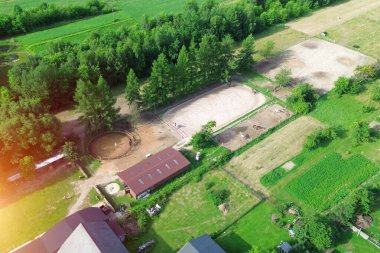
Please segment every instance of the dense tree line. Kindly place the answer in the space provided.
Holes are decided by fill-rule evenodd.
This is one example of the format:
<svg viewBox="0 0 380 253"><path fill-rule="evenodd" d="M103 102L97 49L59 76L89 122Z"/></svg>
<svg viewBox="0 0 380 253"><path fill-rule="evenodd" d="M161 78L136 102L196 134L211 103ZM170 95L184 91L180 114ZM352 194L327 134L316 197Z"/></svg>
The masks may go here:
<svg viewBox="0 0 380 253"><path fill-rule="evenodd" d="M0 38L29 32L48 25L51 25L58 22L82 18L111 12L113 10L104 3L99 2L98 0L91 0L84 5L68 6L57 6L53 4L43 3L36 7L24 10L19 5L15 5L13 13L11 15L5 14L0 14Z"/></svg>

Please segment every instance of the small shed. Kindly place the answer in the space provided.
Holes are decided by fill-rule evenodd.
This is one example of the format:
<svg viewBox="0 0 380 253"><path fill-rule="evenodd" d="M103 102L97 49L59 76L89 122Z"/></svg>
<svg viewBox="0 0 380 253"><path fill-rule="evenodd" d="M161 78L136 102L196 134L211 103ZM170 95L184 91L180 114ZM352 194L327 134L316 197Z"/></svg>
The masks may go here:
<svg viewBox="0 0 380 253"><path fill-rule="evenodd" d="M290 244L286 242L282 242L281 244L277 246L277 247L281 253L288 253L292 251L292 248Z"/></svg>

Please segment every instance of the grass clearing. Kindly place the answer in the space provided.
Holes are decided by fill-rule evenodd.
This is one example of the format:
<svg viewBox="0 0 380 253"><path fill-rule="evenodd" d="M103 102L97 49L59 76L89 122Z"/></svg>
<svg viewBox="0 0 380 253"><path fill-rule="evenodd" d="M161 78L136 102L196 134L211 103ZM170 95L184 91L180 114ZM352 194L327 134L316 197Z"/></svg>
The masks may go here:
<svg viewBox="0 0 380 253"><path fill-rule="evenodd" d="M32 239L50 228L64 218L67 214L70 205L75 201L74 190L71 183L76 180L77 180L80 173L76 172L56 183L47 186L26 196L19 200L5 207L0 209L0 222L2 229L0 232L1 243L0 244L0 252L6 252ZM65 196L70 196L70 198L65 198Z"/></svg>
<svg viewBox="0 0 380 253"><path fill-rule="evenodd" d="M358 233L347 232L345 235L345 242L342 244L336 247L334 252L340 253L349 252L355 253L357 252L374 253L378 253L379 249L377 248L369 242L364 239L358 235L356 234Z"/></svg>
<svg viewBox="0 0 380 253"><path fill-rule="evenodd" d="M360 155L354 155L344 161L338 153L332 153L327 156L318 163L311 167L304 173L294 180L287 186L287 190L304 204L314 208L317 211L323 211L331 207L336 204L367 179L376 173L379 169L375 164L369 161L364 157Z"/></svg>
<svg viewBox="0 0 380 253"><path fill-rule="evenodd" d="M273 49L272 54L277 54L285 50L293 45L297 44L309 38L310 36L298 31L292 29L283 25L278 25L263 32L256 35L255 38L255 48L259 52L253 56L256 62L263 60L264 58L260 53L264 48L268 41L272 41L275 43Z"/></svg>
<svg viewBox="0 0 380 253"><path fill-rule="evenodd" d="M329 36L325 37L320 36L322 38L358 51L362 53L373 57L380 60L380 45L378 42L380 39L380 8L376 8L369 11L364 14L346 22L327 31ZM360 47L358 48L353 48L354 44Z"/></svg>
<svg viewBox="0 0 380 253"><path fill-rule="evenodd" d="M21 8L26 9L30 8L35 7L45 2L48 2L45 0L0 0L0 6L1 6L0 10L0 14L9 14L13 12L14 6L15 5L19 5ZM49 4L55 4L60 6L69 5L78 5L83 4L84 0L64 0L66 1L60 0L48 0Z"/></svg>
<svg viewBox="0 0 380 253"><path fill-rule="evenodd" d="M254 208L236 223L225 231L222 235L217 238L216 241L226 252L247 252L254 246L260 247L263 250L272 250L282 241L289 241L290 238L286 229L284 228L280 228L272 222L271 217L272 213L277 213L277 210L268 203L262 202Z"/></svg>
<svg viewBox="0 0 380 253"><path fill-rule="evenodd" d="M236 177L243 182L256 190L267 192L265 188L261 186L259 181L261 177L290 159L300 152L302 151L304 139L318 128L323 126L320 122L308 116L304 116L293 121L272 134L237 157L233 158L230 163L225 168Z"/></svg>
<svg viewBox="0 0 380 253"><path fill-rule="evenodd" d="M135 241L127 241L127 247L131 252L135 252L138 246L147 241L152 239L157 240L152 252L175 252L185 244L190 239L206 233L212 234L222 229L236 220L253 206L258 201L246 188L222 170L214 170L204 175L200 182L191 182L172 195L160 214L154 218L152 223L147 233ZM227 215L223 215L211 201L206 187L211 181L215 185L210 189L227 189L230 193L227 201L229 208Z"/></svg>

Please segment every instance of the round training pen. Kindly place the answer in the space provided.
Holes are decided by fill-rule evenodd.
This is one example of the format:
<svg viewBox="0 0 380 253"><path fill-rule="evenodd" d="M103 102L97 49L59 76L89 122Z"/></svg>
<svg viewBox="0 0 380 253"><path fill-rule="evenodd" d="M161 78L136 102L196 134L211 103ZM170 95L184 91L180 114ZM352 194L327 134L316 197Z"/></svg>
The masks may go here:
<svg viewBox="0 0 380 253"><path fill-rule="evenodd" d="M118 131L108 131L110 132L105 132L96 136L89 142L88 149L89 152L94 158L102 160L108 160L117 159L122 157L128 154L131 150L133 145L133 141L127 133Z"/></svg>

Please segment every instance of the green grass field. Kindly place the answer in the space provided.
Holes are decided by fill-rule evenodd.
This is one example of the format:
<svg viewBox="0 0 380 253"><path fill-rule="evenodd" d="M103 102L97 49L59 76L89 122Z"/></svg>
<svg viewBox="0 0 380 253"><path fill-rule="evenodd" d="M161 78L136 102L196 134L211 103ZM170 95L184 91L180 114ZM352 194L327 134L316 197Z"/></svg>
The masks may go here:
<svg viewBox="0 0 380 253"><path fill-rule="evenodd" d="M280 228L271 221L271 216L273 213L277 213L276 209L266 202L262 202L243 217L235 224L222 233L222 235L215 240L228 253L243 252L247 252L251 247L255 246L260 248L263 250L272 250L282 241L288 241L291 239L288 234L286 228Z"/></svg>
<svg viewBox="0 0 380 253"><path fill-rule="evenodd" d="M357 233L348 232L345 235L344 242L338 246L336 247L334 252L341 253L351 252L354 253L359 253L363 252L368 253L378 253L379 249L356 234Z"/></svg>
<svg viewBox="0 0 380 253"><path fill-rule="evenodd" d="M378 59L380 59L380 45L378 42L380 39L380 9L378 8L371 11L346 22L334 28L327 31L328 33L328 37L320 37L342 45ZM360 47L358 48L353 48L354 44Z"/></svg>
<svg viewBox="0 0 380 253"><path fill-rule="evenodd" d="M58 182L47 186L30 194L15 202L5 207L0 209L0 223L2 228L0 232L1 243L0 244L0 252L6 252L32 239L50 228L64 218L67 214L69 206L73 203L75 199L73 186L70 184L75 180L77 180L80 173L77 172L62 179ZM72 196L68 199L65 199L64 196Z"/></svg>
<svg viewBox="0 0 380 253"><path fill-rule="evenodd" d="M127 241L127 247L131 252L135 252L138 246L147 241L152 239L157 240L152 252L175 252L185 244L188 240L206 233L212 234L224 228L251 208L257 201L251 193L241 184L221 170L208 172L200 182L192 182L182 188L170 197L170 199L158 217L155 217L150 227L148 227L148 232L135 241ZM213 182L215 188L220 189L225 188L230 191L230 195L227 201L229 205L229 212L224 216L210 200L207 194L206 186L209 182Z"/></svg>
<svg viewBox="0 0 380 253"><path fill-rule="evenodd" d="M32 33L16 37L16 41L29 50L33 52L43 52L46 48L46 44L57 39L62 39L68 41L77 42L81 41L88 36L91 32L100 31L104 31L108 29L116 29L122 25L130 25L141 19L144 14L152 17L157 15L162 12L168 13L176 13L182 10L186 2L187 1L165 0L167 1L157 0L129 0L125 1L110 1L118 11L108 14L94 17L73 22L58 24L53 27ZM198 3L202 3L206 0L197 0ZM56 0L57 4L65 2Z"/></svg>
<svg viewBox="0 0 380 253"><path fill-rule="evenodd" d="M0 6L1 6L0 10L0 14L4 13L5 14L9 14L13 12L14 6L14 5L18 5L22 8L25 9L37 6L45 2L48 2L49 4L64 5L79 5L87 1L79 0L64 0L66 1L60 0L48 0L50 1L42 0L0 0Z"/></svg>
<svg viewBox="0 0 380 253"><path fill-rule="evenodd" d="M304 173L294 180L288 185L287 190L304 204L312 207L317 211L323 211L331 207L336 204L367 179L376 173L379 169L371 162L366 159L362 156L358 155L353 156L345 160L337 153L332 153L327 156L318 163L310 168Z"/></svg>

